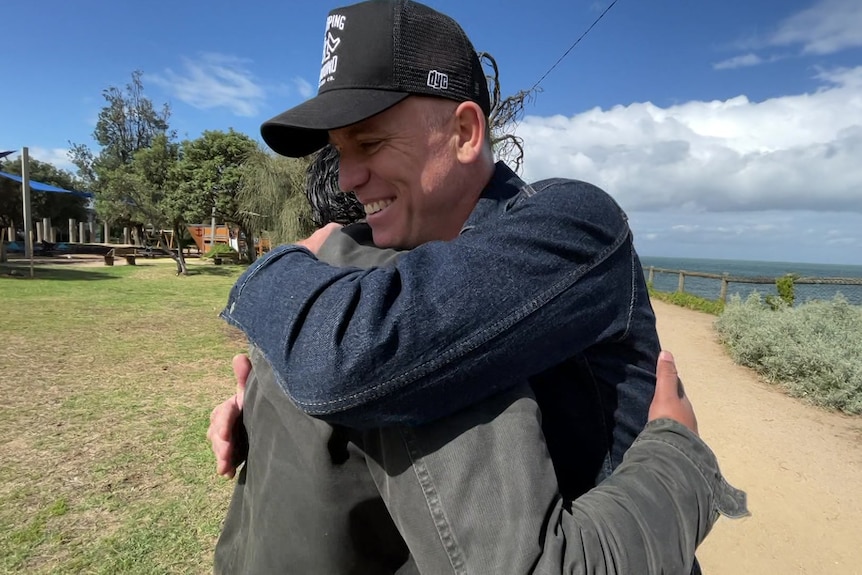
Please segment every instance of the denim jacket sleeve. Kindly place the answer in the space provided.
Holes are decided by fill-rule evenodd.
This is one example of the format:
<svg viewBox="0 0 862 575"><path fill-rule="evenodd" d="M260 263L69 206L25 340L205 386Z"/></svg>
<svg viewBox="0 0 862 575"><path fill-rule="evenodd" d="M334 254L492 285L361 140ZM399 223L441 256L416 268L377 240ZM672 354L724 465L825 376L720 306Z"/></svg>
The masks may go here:
<svg viewBox="0 0 862 575"><path fill-rule="evenodd" d="M674 574L688 575L691 571L695 549L707 536L720 514L733 519L749 515L745 493L729 485L721 473L715 456L702 440L682 425L670 419L659 419L649 423L627 453L622 463L607 480L573 502L570 510L558 505L546 536L543 561L548 568L541 572L580 574L599 573L611 575L636 573L645 575Z"/></svg>
<svg viewBox="0 0 862 575"><path fill-rule="evenodd" d="M605 192L582 182L558 180L548 182L540 192L511 202L502 214L465 231L453 241L428 243L400 256L394 265L374 269L336 268L318 261L310 252L296 245L280 246L249 268L233 287L223 317L244 332L270 362L282 388L303 411L329 421L355 427L421 423L446 415L494 394L577 353L598 341L625 336L632 309L628 292L615 287L631 284L631 235L623 212Z"/></svg>

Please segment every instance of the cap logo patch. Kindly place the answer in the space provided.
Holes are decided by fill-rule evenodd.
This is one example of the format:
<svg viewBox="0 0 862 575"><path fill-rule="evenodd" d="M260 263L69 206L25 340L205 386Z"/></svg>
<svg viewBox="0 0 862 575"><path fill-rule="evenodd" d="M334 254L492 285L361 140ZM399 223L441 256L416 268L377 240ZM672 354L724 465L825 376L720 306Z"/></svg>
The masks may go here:
<svg viewBox="0 0 862 575"><path fill-rule="evenodd" d="M343 31L346 23L346 16L335 14L331 14L327 17L323 53L323 57L318 86L319 88L326 83L334 80L334 76L337 70L338 60L338 55L335 53L340 44L341 40L339 36L333 34L333 30Z"/></svg>
<svg viewBox="0 0 862 575"><path fill-rule="evenodd" d="M438 90L444 90L448 89L449 79L447 74L434 70L428 72L427 85L432 88Z"/></svg>

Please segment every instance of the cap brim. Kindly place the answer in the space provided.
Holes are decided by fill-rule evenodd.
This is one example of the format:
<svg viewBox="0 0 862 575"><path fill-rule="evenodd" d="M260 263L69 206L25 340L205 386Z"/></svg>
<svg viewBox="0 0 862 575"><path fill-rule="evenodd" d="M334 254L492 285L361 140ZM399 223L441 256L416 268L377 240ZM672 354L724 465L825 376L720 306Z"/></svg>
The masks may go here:
<svg viewBox="0 0 862 575"><path fill-rule="evenodd" d="M290 157L300 157L308 155L324 147L328 141L328 131L357 123L386 110L408 97L409 93L368 89L355 89L351 88L326 91L307 101L263 123L261 127L261 135L266 144L278 154Z"/></svg>

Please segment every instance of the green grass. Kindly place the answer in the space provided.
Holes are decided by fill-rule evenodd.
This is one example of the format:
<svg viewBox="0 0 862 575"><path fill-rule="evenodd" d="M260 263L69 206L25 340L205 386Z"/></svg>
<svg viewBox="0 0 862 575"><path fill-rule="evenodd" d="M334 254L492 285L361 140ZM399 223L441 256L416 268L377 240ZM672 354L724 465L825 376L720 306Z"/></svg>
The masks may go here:
<svg viewBox="0 0 862 575"><path fill-rule="evenodd" d="M664 292L656 291L650 284L649 289L649 297L682 307L715 315L719 315L723 312L725 305L719 300L713 300L707 299L684 292Z"/></svg>
<svg viewBox="0 0 862 575"><path fill-rule="evenodd" d="M176 277L172 261L139 261L140 266L36 266L35 280L0 265L0 341L0 383L4 395L0 431L4 470L0 485L0 573L210 573L213 546L229 500L231 483L218 478L205 436L210 409L233 391L230 357L246 348L243 339L216 317L242 267L191 263L191 277Z"/></svg>

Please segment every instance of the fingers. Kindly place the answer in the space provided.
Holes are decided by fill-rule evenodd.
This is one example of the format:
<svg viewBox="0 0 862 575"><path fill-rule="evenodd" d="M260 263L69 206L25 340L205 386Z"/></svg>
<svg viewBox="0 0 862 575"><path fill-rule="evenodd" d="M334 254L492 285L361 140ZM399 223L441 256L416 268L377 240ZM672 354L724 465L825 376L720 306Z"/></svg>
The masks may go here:
<svg viewBox="0 0 862 575"><path fill-rule="evenodd" d="M233 456L235 448L233 437L233 428L241 414L236 401L236 395L218 406L212 411L207 436L216 459L216 470L219 475L230 478L234 476L236 467Z"/></svg>
<svg viewBox="0 0 862 575"><path fill-rule="evenodd" d="M237 437L244 437L244 432L238 435L236 427L242 425L240 421L242 413L245 389L252 367L249 357L245 354L237 354L232 359L232 366L237 384L237 393L213 409L210 415L210 423L207 433L207 438L211 444L211 448L215 456L217 473L222 476L233 478L238 464L245 456L245 447L237 445Z"/></svg>
<svg viewBox="0 0 862 575"><path fill-rule="evenodd" d="M232 365L237 384L238 391L243 391L245 388L247 379L251 371L252 367L250 360L247 354L237 354L232 359Z"/></svg>
<svg viewBox="0 0 862 575"><path fill-rule="evenodd" d="M244 399L244 393L247 381L252 369L252 365L247 354L237 354L232 359L232 365L237 384L237 393L236 397L239 409L242 410Z"/></svg>

